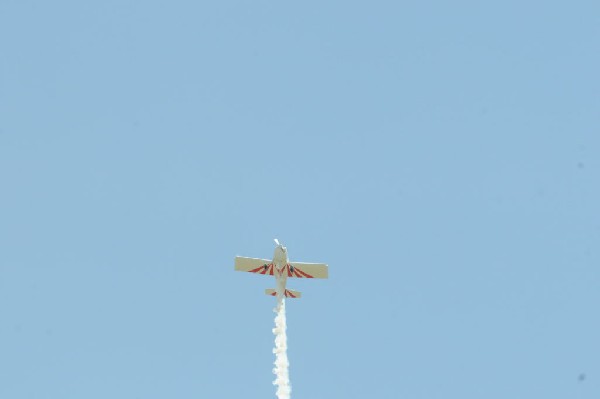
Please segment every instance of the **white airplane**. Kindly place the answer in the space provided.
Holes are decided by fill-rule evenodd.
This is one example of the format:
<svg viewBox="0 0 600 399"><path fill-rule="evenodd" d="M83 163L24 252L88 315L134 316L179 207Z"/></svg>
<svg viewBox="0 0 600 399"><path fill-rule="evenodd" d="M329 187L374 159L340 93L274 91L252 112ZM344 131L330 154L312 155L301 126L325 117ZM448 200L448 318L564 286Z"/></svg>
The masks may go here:
<svg viewBox="0 0 600 399"><path fill-rule="evenodd" d="M328 278L328 268L327 264L311 263L290 262L287 253L287 248L274 239L276 246L272 260L242 257L235 257L235 270L249 272L257 274L276 276L276 289L266 289L265 293L272 296L283 295L289 298L300 298L302 292L286 289L287 277L298 278Z"/></svg>

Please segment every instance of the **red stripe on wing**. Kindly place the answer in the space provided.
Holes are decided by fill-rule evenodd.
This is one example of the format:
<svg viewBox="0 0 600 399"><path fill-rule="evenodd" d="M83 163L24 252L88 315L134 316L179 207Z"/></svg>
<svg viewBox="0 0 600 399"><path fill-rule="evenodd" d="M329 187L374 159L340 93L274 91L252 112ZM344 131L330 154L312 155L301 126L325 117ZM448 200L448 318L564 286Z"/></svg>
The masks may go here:
<svg viewBox="0 0 600 399"><path fill-rule="evenodd" d="M272 264L265 264L254 269L247 271L250 272L259 274L263 274L264 275L268 273L269 267L271 268L271 273L270 273L272 276Z"/></svg>
<svg viewBox="0 0 600 399"><path fill-rule="evenodd" d="M296 277L303 278L301 277L308 278L314 278L313 276L308 274L301 270L297 267L294 267L294 273Z"/></svg>
<svg viewBox="0 0 600 399"><path fill-rule="evenodd" d="M254 269L250 270L248 270L248 272L257 273L258 273L262 270L260 269L264 270L264 266L261 266Z"/></svg>

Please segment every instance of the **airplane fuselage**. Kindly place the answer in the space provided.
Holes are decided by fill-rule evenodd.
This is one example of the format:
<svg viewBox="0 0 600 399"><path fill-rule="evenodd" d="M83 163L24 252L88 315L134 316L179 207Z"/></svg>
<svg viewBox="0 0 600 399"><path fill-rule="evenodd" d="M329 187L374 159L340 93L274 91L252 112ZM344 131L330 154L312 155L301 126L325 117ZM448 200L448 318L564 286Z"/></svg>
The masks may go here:
<svg viewBox="0 0 600 399"><path fill-rule="evenodd" d="M285 291L287 279L287 274L285 270L289 262L287 252L287 248L282 245L278 245L275 249L273 257L274 270L274 274L276 279L277 287L276 289L278 293L284 293Z"/></svg>

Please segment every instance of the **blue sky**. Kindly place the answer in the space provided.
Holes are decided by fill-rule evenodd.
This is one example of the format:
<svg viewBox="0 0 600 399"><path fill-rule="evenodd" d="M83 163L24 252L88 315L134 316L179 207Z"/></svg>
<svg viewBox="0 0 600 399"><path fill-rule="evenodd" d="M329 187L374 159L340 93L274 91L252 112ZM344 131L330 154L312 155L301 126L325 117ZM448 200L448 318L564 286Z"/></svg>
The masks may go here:
<svg viewBox="0 0 600 399"><path fill-rule="evenodd" d="M597 398L600 391L599 247L600 235L600 79L600 6L595 1L553 2L409 2L155 1L51 2L3 0L0 11L0 398L272 398L273 299L262 293L274 284L269 279L233 272L233 256L271 257L275 236L288 246L291 260L329 263L329 281L291 281L288 285L303 292L303 299L287 303L290 373L294 398Z"/></svg>

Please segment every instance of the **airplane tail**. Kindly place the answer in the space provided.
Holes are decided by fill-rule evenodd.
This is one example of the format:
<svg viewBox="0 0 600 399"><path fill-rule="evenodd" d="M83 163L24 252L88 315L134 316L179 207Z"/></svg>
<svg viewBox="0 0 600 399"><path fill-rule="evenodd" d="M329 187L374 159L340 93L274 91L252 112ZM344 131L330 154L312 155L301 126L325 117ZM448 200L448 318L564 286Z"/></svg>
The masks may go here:
<svg viewBox="0 0 600 399"><path fill-rule="evenodd" d="M288 298L300 298L301 296L301 292L292 290L285 289L285 297ZM276 296L278 292L274 289L265 289L265 294L272 296Z"/></svg>

